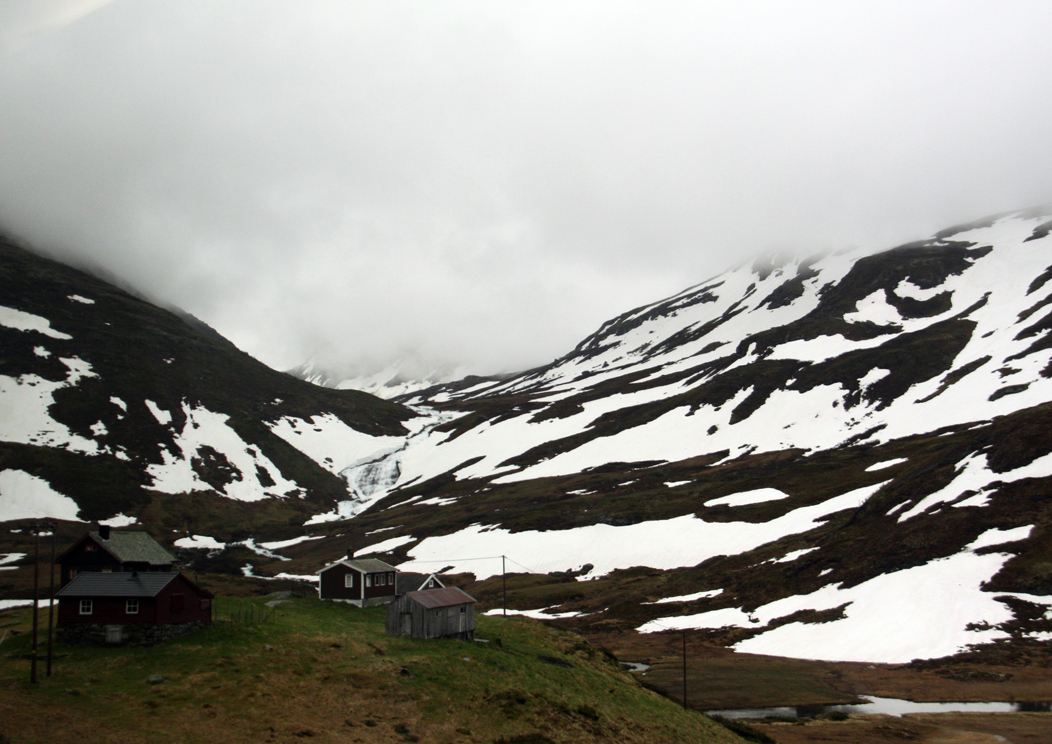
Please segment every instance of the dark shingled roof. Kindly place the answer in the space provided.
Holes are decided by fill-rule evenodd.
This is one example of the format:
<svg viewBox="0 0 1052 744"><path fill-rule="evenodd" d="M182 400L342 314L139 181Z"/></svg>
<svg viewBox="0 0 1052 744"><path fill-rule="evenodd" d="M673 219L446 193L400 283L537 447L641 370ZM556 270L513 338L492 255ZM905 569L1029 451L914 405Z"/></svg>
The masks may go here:
<svg viewBox="0 0 1052 744"><path fill-rule="evenodd" d="M427 580L433 578L438 588L444 586L438 577L433 574L408 573L398 573L396 576L396 594L401 595L420 590Z"/></svg>
<svg viewBox="0 0 1052 744"><path fill-rule="evenodd" d="M174 572L85 572L78 575L57 593L56 597L155 597L169 584L182 575Z"/></svg>
<svg viewBox="0 0 1052 744"><path fill-rule="evenodd" d="M166 550L148 533L139 531L133 532L123 532L111 531L109 539L103 539L98 532L89 532L90 536L105 549L122 562L141 562L153 565L169 565L176 562L176 558Z"/></svg>
<svg viewBox="0 0 1052 744"><path fill-rule="evenodd" d="M337 565L343 565L357 570L363 573L376 573L396 571L396 567L377 559L343 559L321 569L315 573L320 573L329 569Z"/></svg>
<svg viewBox="0 0 1052 744"><path fill-rule="evenodd" d="M406 597L429 609L452 606L469 603L475 603L475 599L462 590L456 587L447 587L435 589L408 593Z"/></svg>

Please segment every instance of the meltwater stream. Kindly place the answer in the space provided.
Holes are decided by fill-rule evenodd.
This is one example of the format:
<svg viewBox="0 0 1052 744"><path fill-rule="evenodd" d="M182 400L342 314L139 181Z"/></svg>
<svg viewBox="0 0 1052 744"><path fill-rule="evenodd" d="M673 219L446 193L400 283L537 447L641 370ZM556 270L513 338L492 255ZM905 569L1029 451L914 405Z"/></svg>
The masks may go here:
<svg viewBox="0 0 1052 744"><path fill-rule="evenodd" d="M769 717L802 718L811 717L825 713L837 712L861 714L884 714L896 716L913 713L984 712L988 713L1009 712L1052 712L1052 702L950 702L926 703L864 695L859 697L871 701L864 704L842 705L830 705L714 710L704 711L709 715L717 715L727 718L758 719Z"/></svg>

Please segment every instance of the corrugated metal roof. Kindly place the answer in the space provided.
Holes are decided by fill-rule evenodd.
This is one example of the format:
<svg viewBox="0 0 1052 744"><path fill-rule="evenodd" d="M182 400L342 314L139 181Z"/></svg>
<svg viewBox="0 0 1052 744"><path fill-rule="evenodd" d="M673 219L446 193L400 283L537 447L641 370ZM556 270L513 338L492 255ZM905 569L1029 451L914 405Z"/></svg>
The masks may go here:
<svg viewBox="0 0 1052 744"><path fill-rule="evenodd" d="M82 572L56 593L56 597L155 597L169 584L182 574L175 572Z"/></svg>
<svg viewBox="0 0 1052 744"><path fill-rule="evenodd" d="M123 532L111 531L109 539L103 539L98 532L89 532L92 538L122 562L142 562L154 565L169 565L176 562L176 558L166 550L149 534L141 531L131 532Z"/></svg>
<svg viewBox="0 0 1052 744"><path fill-rule="evenodd" d="M462 590L456 587L445 587L436 589L408 593L406 597L416 602L426 608L434 608L451 606L475 602L476 600Z"/></svg>

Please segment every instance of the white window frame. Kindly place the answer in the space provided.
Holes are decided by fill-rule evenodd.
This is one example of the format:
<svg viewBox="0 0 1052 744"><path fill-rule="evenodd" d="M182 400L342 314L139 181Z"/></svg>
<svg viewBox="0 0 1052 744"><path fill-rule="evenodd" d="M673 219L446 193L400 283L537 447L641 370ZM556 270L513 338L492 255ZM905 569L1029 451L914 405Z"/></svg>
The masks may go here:
<svg viewBox="0 0 1052 744"><path fill-rule="evenodd" d="M139 614L140 610L140 603L139 599L135 598L136 599L126 599L126 605L125 612L130 615Z"/></svg>
<svg viewBox="0 0 1052 744"><path fill-rule="evenodd" d="M89 599L81 599L79 605L79 615L89 615L93 614L93 600Z"/></svg>
<svg viewBox="0 0 1052 744"><path fill-rule="evenodd" d="M353 588L354 580L354 573L349 572L344 575L344 588Z"/></svg>
<svg viewBox="0 0 1052 744"><path fill-rule="evenodd" d="M365 574L365 587L370 588L373 586L373 575L369 574Z"/></svg>

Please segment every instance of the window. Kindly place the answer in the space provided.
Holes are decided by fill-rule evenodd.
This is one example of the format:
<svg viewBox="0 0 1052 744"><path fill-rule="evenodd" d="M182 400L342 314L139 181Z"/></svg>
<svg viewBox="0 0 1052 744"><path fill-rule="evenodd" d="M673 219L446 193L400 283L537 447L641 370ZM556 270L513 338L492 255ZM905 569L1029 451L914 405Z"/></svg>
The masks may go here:
<svg viewBox="0 0 1052 744"><path fill-rule="evenodd" d="M462 616L466 614L466 605L461 605L459 608L459 612Z"/></svg>
<svg viewBox="0 0 1052 744"><path fill-rule="evenodd" d="M70 579L74 579L78 574L79 576L80 570L76 568L71 568L69 574Z"/></svg>
<svg viewBox="0 0 1052 744"><path fill-rule="evenodd" d="M396 584L395 583L395 576L393 572L389 572L391 573L388 573L388 583L392 585Z"/></svg>
<svg viewBox="0 0 1052 744"><path fill-rule="evenodd" d="M98 546L93 543L87 543L84 548L85 552L95 552L98 550Z"/></svg>
<svg viewBox="0 0 1052 744"><path fill-rule="evenodd" d="M344 575L344 588L352 588L354 583L353 578L354 580L354 576L351 572Z"/></svg>
<svg viewBox="0 0 1052 744"><path fill-rule="evenodd" d="M128 599L126 602L126 614L139 614L139 599Z"/></svg>
<svg viewBox="0 0 1052 744"><path fill-rule="evenodd" d="M81 599L79 606L79 615L89 615L93 613L93 601L89 599Z"/></svg>
<svg viewBox="0 0 1052 744"><path fill-rule="evenodd" d="M387 581L387 575L388 574L384 573L378 575L379 585L382 586L386 585Z"/></svg>
<svg viewBox="0 0 1052 744"><path fill-rule="evenodd" d="M105 567L107 568L102 568L101 571L103 573L112 573L113 571L114 570L110 567Z"/></svg>
<svg viewBox="0 0 1052 744"><path fill-rule="evenodd" d="M373 585L373 576L367 574L365 577L365 586L368 587L372 587Z"/></svg>

